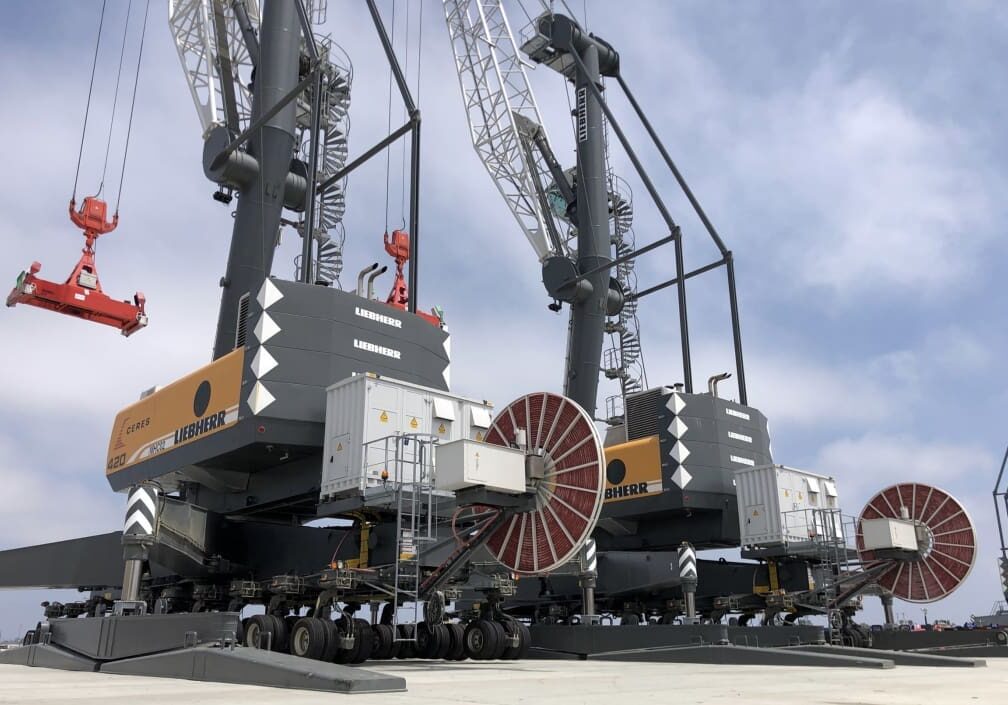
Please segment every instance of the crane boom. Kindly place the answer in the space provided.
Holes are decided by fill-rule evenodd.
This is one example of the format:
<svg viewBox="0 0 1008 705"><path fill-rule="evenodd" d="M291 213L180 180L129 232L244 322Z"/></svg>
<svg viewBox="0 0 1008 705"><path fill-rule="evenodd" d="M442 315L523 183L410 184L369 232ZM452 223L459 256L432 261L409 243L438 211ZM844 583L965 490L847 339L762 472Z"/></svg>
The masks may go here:
<svg viewBox="0 0 1008 705"><path fill-rule="evenodd" d="M187 78L187 83L199 117L204 137L216 126L224 125L241 130L247 127L251 110L252 97L247 83L234 78L240 76L249 77L254 65L237 19L230 12L224 19L224 0L169 0L169 22L178 54ZM242 9L252 26L259 26L259 7L257 2L242 3ZM219 67L218 56L228 56L228 63L223 67L228 75L228 80L218 79Z"/></svg>
<svg viewBox="0 0 1008 705"><path fill-rule="evenodd" d="M540 261L562 253L548 235L546 219L552 217L543 211L537 195L536 175L549 173L545 163L528 163L542 157L525 149L515 115L538 126L543 139L546 139L538 106L528 81L522 60L502 4L496 0L444 0L443 4L473 146Z"/></svg>

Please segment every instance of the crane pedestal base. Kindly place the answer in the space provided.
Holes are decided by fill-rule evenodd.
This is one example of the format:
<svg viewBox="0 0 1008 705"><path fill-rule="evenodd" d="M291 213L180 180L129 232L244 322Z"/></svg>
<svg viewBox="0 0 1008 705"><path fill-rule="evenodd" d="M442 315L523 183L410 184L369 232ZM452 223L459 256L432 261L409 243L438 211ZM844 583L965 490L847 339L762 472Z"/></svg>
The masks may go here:
<svg viewBox="0 0 1008 705"><path fill-rule="evenodd" d="M405 679L354 667L297 657L287 654L235 646L235 635L239 626L239 615L235 613L181 613L51 619L38 636L43 642L0 652L0 664L7 664L128 675L136 675L349 693L405 691Z"/></svg>

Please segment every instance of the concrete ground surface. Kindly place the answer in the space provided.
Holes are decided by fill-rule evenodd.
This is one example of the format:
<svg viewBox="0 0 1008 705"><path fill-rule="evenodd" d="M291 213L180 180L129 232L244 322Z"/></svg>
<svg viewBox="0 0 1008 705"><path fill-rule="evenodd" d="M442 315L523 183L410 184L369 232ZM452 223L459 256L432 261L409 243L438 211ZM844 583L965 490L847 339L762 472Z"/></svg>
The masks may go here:
<svg viewBox="0 0 1008 705"><path fill-rule="evenodd" d="M988 659L986 669L899 667L887 670L840 668L731 666L533 660L509 664L472 662L456 663L414 661L386 663L371 669L405 676L409 692L350 696L346 695L166 679L69 672L7 665L0 666L0 703L43 705L136 705L200 705L206 703L239 703L243 705L296 705L301 703L348 702L382 705L388 704L511 705L518 703L541 703L617 705L719 703L788 705L793 704L936 705L1008 703L1008 659Z"/></svg>

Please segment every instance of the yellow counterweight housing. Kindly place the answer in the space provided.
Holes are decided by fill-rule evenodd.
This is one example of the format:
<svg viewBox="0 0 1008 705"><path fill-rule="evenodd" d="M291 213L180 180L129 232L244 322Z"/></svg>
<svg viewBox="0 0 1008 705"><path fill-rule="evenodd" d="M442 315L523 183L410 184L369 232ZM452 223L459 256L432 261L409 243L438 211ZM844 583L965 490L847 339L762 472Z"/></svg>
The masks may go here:
<svg viewBox="0 0 1008 705"><path fill-rule="evenodd" d="M606 464L606 481L604 499L605 503L636 499L659 494L663 490L659 437L656 435L615 445L605 448Z"/></svg>
<svg viewBox="0 0 1008 705"><path fill-rule="evenodd" d="M244 359L244 348L240 348L150 394L119 412L115 420L109 444L106 471L107 476L226 428L237 422L238 418Z"/></svg>

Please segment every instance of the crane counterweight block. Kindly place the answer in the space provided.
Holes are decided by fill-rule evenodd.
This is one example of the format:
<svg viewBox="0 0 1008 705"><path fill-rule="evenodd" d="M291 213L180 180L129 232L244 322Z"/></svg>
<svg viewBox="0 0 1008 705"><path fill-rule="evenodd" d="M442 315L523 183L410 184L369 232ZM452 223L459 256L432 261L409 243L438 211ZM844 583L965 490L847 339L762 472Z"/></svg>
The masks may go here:
<svg viewBox="0 0 1008 705"><path fill-rule="evenodd" d="M125 337L148 325L148 318L145 311L145 296L140 292L135 292L132 302L113 299L102 291L95 260L94 244L98 236L112 231L118 223L118 215L111 221L105 221L106 203L94 197L86 197L80 211L74 211L74 202L69 203L71 221L83 229L86 241L79 261L65 282L61 284L37 277L42 265L37 261L19 275L15 286L6 299L7 306L12 307L18 304L26 304L118 328Z"/></svg>

